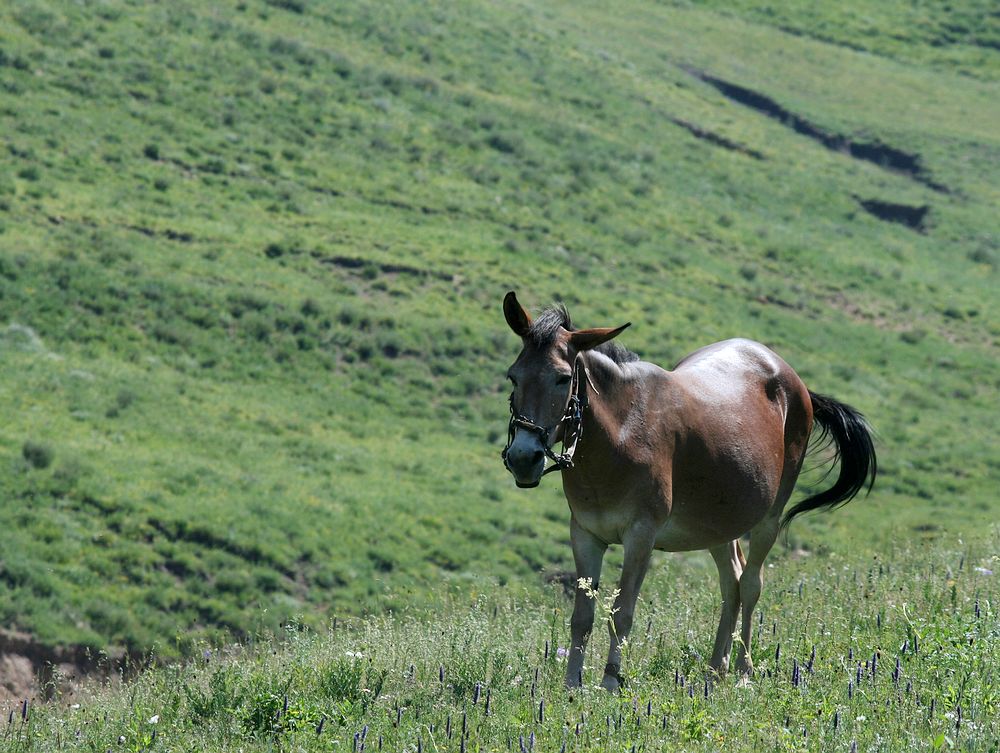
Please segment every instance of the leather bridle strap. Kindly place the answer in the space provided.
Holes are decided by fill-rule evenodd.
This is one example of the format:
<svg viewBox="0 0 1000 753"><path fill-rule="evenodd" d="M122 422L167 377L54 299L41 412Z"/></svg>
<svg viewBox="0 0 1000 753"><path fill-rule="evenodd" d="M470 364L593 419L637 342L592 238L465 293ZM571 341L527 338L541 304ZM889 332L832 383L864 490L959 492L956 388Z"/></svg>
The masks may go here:
<svg viewBox="0 0 1000 753"><path fill-rule="evenodd" d="M538 434L546 456L553 463L543 471L542 476L557 470L570 469L574 467L573 458L583 433L582 413L588 404L587 392L582 387L583 379L590 380L582 361L579 357L575 360L568 400L562 416L557 424L550 430L535 423L517 412L511 399L510 405L511 417L508 428L508 442L501 454L505 465L508 452L513 442L516 429L520 428ZM550 434L555 432L561 425L563 429L563 451L557 455L553 450L549 441Z"/></svg>

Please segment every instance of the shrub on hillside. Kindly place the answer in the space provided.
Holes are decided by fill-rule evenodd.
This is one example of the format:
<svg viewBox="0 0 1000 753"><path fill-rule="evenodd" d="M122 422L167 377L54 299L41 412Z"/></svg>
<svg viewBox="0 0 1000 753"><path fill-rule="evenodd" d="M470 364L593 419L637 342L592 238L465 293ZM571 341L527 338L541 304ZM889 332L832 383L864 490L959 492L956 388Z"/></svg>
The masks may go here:
<svg viewBox="0 0 1000 753"><path fill-rule="evenodd" d="M305 0L265 0L267 5L300 14L305 13L307 6Z"/></svg>
<svg viewBox="0 0 1000 753"><path fill-rule="evenodd" d="M50 466L54 458L54 451L50 446L30 440L26 440L22 447L22 456L32 468L39 469L43 469Z"/></svg>

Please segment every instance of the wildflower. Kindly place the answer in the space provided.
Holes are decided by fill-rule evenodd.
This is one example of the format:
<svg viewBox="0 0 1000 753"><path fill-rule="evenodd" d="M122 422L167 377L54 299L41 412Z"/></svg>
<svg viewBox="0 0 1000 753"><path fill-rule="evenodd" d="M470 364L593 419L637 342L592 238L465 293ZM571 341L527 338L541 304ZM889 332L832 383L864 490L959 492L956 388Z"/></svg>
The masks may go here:
<svg viewBox="0 0 1000 753"><path fill-rule="evenodd" d="M974 568L977 573L988 576L992 576L994 571L984 567L978 566Z"/></svg>
<svg viewBox="0 0 1000 753"><path fill-rule="evenodd" d="M156 724L158 723L160 718L159 715L154 715L148 720L150 724Z"/></svg>
<svg viewBox="0 0 1000 753"><path fill-rule="evenodd" d="M557 647L556 653L556 657L557 661L562 661L567 659L570 652L568 648L562 647Z"/></svg>

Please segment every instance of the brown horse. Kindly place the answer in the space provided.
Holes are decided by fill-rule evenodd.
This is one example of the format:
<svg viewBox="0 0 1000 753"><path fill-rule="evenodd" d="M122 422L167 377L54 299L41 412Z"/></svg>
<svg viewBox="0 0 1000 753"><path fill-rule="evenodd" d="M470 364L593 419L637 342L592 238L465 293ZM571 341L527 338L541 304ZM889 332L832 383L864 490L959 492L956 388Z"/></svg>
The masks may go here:
<svg viewBox="0 0 1000 753"><path fill-rule="evenodd" d="M610 627L611 643L601 685L612 691L620 687L621 648L631 629L637 597L653 550L678 551L709 549L719 569L722 610L710 666L720 674L727 671L741 603L742 629L737 668L745 677L751 673L751 617L762 587L761 567L781 528L802 511L842 506L876 478L876 457L871 433L862 415L849 406L809 391L795 372L778 356L760 343L739 339L712 344L687 356L671 372L646 362L611 340L627 327L574 330L564 306L550 308L533 320L510 291L504 300L505 319L524 345L507 374L513 385L509 438L502 458L520 488L536 487L544 473L559 469L571 513L571 538L578 579L588 579L598 588L604 552L611 543L624 545L624 562ZM830 489L801 501L781 517L802 466L815 420L834 439L840 462L839 477ZM594 598L578 588L571 623L572 643L565 681L570 688L581 685L584 655L595 614ZM748 556L744 557L738 538L750 532ZM551 445L561 440L565 451L557 456Z"/></svg>

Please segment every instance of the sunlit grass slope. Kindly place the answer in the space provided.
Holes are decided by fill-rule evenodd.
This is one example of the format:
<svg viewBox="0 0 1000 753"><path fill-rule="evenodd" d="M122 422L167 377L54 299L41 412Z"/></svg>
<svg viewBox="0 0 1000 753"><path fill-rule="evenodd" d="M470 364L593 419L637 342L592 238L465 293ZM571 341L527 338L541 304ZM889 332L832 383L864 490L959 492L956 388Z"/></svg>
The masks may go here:
<svg viewBox="0 0 1000 753"><path fill-rule="evenodd" d="M563 299L584 327L634 322L625 344L666 365L700 344L739 334L774 346L817 389L866 412L878 432L882 476L873 496L835 515L796 522L789 544L821 551L879 548L892 539L975 532L995 518L998 324L995 309L1000 101L993 48L945 65L924 46L825 43L825 17L796 17L796 35L752 8L739 14L653 3L383 3L280 1L83 4L20 0L0 7L0 398L6 410L0 433L0 624L55 644L181 652L202 636L244 634L296 616L313 625L338 612L380 611L433 602L443 583L468 596L508 584L532 585L569 564L565 506L555 481L532 493L516 492L498 461L507 422L503 372L519 346L500 318L500 297L512 287L532 307ZM924 178L831 148L710 85L711 77L754 92L846 143L885 146L914 157ZM926 210L920 229L880 219L862 207L869 202Z"/></svg>

